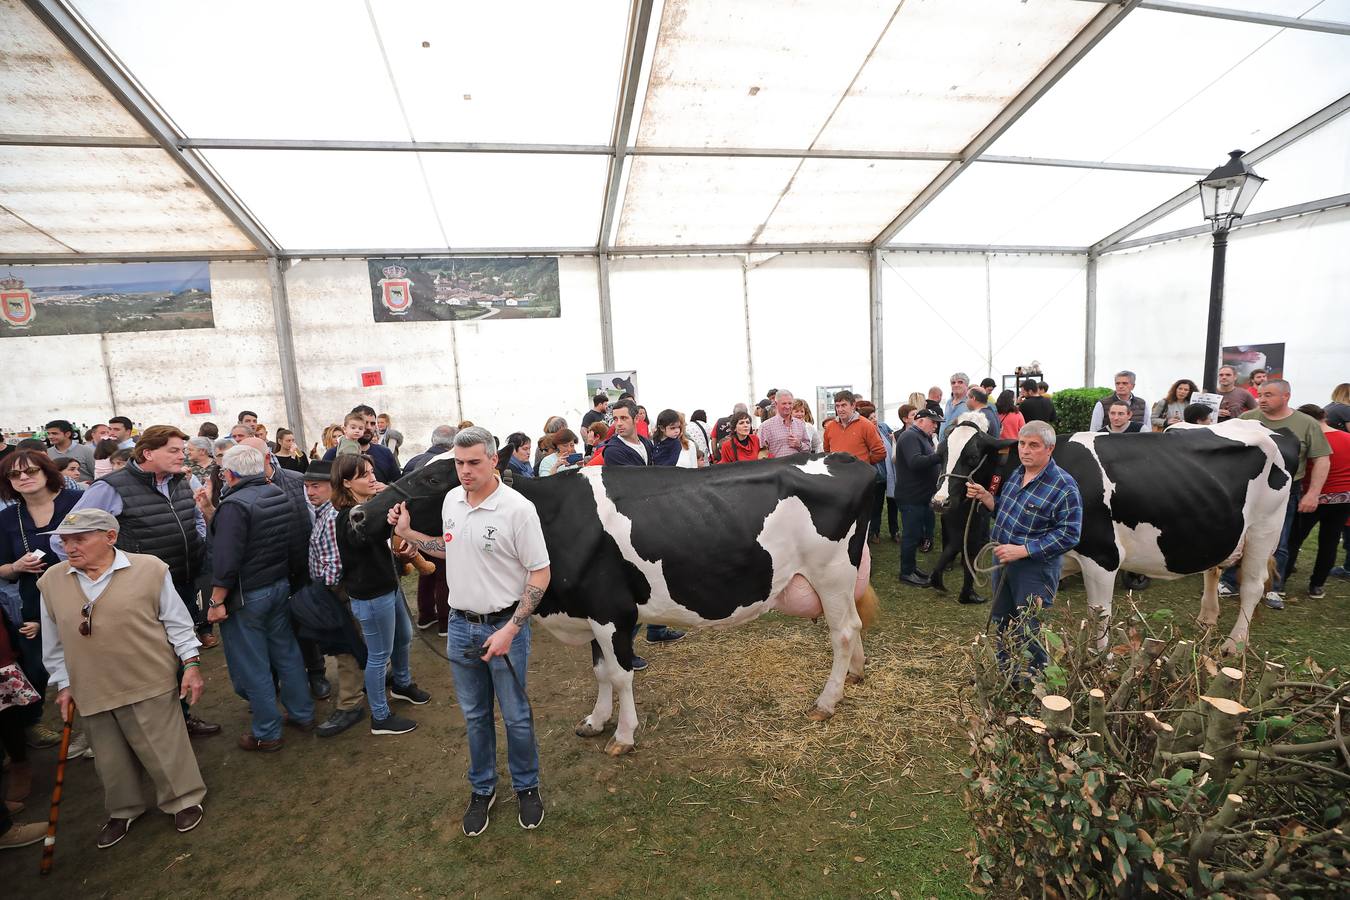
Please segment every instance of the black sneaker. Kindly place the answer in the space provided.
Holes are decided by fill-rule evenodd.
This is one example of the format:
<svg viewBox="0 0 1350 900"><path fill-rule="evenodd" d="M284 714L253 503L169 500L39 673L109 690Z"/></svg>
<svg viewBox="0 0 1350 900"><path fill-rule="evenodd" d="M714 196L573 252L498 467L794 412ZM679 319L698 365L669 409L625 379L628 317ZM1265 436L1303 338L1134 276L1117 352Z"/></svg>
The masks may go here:
<svg viewBox="0 0 1350 900"><path fill-rule="evenodd" d="M317 737L332 737L348 729L364 718L365 714L364 706L348 710L336 710L322 723L315 730Z"/></svg>
<svg viewBox="0 0 1350 900"><path fill-rule="evenodd" d="M1308 595L1310 599L1321 599L1325 598L1326 594L1324 585L1310 585Z"/></svg>
<svg viewBox="0 0 1350 900"><path fill-rule="evenodd" d="M633 657L632 667L635 672L647 670L648 666L648 661L644 658L635 654Z"/></svg>
<svg viewBox="0 0 1350 900"><path fill-rule="evenodd" d="M384 719L371 718L371 734L376 735L396 735L409 733L417 727L417 723L411 720L400 717L392 713Z"/></svg>
<svg viewBox="0 0 1350 900"><path fill-rule="evenodd" d="M931 586L929 578L921 577L916 573L908 573L899 575L899 581L912 586L922 588L927 588Z"/></svg>
<svg viewBox="0 0 1350 900"><path fill-rule="evenodd" d="M489 812L495 801L495 791L488 795L472 794L462 824L464 835L472 837L482 834L486 829L490 821Z"/></svg>
<svg viewBox="0 0 1350 900"><path fill-rule="evenodd" d="M646 639L648 643L669 643L678 641L682 639L686 636L686 632L663 626L659 629L648 628Z"/></svg>
<svg viewBox="0 0 1350 900"><path fill-rule="evenodd" d="M521 827L525 829L533 829L543 822L544 814L544 807L537 787L517 792L517 800L519 808L518 821Z"/></svg>
<svg viewBox="0 0 1350 900"><path fill-rule="evenodd" d="M406 685L393 687L388 691L393 698L403 700L418 705L426 704L430 699L430 694L418 688L414 682Z"/></svg>

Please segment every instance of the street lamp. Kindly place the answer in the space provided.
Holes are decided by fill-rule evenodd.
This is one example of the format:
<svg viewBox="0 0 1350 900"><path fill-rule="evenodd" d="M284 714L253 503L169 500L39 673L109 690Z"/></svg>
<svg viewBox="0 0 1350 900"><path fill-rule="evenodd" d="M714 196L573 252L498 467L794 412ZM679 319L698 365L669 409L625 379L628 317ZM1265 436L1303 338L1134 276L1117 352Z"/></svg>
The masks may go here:
<svg viewBox="0 0 1350 900"><path fill-rule="evenodd" d="M1230 159L1198 183L1204 217L1211 222L1214 235L1213 256L1206 347L1203 374L1204 391L1212 393L1217 390L1217 372L1221 350L1220 345L1226 249L1229 229L1246 211L1265 179L1255 174L1242 160L1244 151L1237 150L1230 152Z"/></svg>

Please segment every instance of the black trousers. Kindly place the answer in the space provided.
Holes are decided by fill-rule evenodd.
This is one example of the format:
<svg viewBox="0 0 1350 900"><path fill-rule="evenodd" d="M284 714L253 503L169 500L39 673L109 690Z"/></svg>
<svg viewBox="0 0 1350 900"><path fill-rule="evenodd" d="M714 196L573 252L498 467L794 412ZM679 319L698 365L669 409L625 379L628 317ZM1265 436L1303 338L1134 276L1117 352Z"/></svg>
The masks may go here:
<svg viewBox="0 0 1350 900"><path fill-rule="evenodd" d="M1320 504L1313 513L1299 513L1296 518L1291 536L1287 568L1292 568L1303 542L1315 527L1319 527L1318 548L1309 584L1313 586L1324 586L1335 560L1347 515L1350 511L1350 503L1335 504Z"/></svg>

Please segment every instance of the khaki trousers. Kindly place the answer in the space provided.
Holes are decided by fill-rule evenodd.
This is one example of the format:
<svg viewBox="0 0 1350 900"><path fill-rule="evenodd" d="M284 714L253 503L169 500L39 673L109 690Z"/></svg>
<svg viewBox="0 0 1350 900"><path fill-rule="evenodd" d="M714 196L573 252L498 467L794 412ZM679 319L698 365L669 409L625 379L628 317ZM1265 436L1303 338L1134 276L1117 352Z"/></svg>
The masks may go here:
<svg viewBox="0 0 1350 900"><path fill-rule="evenodd" d="M96 714L83 716L84 727L95 755L96 768L105 791L105 805L110 818L135 818L147 809L141 775L148 773L156 789L156 806L170 815L201 803L207 791L187 732L176 689L155 697Z"/></svg>
<svg viewBox="0 0 1350 900"><path fill-rule="evenodd" d="M347 711L360 708L363 702L364 670L358 666L356 658L350 654L336 655L337 671L336 710Z"/></svg>

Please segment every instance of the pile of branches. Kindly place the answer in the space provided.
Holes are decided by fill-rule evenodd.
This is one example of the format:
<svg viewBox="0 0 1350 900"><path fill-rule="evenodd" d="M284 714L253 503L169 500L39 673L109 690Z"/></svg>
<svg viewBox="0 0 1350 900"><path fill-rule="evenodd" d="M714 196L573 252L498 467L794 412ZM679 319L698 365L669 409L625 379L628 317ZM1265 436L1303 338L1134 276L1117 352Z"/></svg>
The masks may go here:
<svg viewBox="0 0 1350 900"><path fill-rule="evenodd" d="M1323 671L1311 658L1294 669L1250 653L1225 661L1216 642L1182 640L1167 630L1143 638L1135 627L1105 654L1095 650L1096 623L1082 622L1068 633L1040 632L1051 662L1039 673L1029 667L1028 635L1017 622L1004 639L980 637L969 650L975 674L973 694L966 698L972 759L962 797L977 832L970 855L976 892L1024 896L1344 897L1350 884L1350 744L1350 682L1335 670Z"/></svg>

